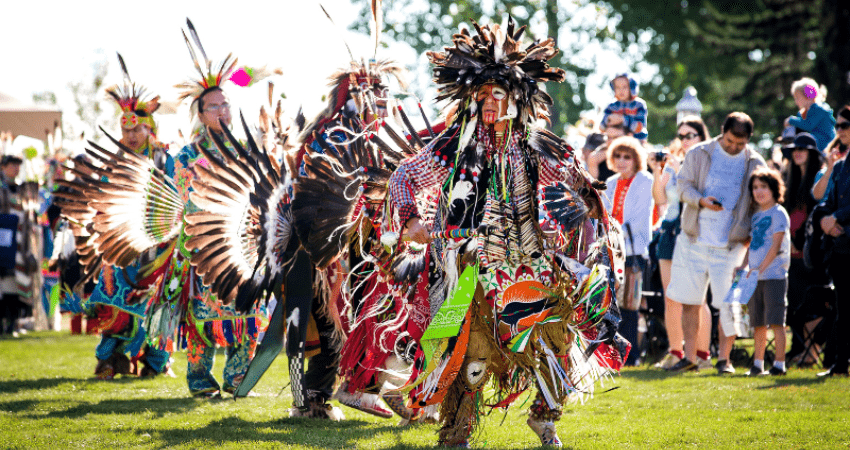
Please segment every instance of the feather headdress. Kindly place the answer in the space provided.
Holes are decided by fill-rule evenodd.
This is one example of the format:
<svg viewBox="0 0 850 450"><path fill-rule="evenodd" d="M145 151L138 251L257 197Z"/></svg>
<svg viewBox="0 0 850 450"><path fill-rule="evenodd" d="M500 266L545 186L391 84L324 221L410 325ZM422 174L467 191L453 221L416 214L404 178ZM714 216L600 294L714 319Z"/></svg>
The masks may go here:
<svg viewBox="0 0 850 450"><path fill-rule="evenodd" d="M187 25L189 36L183 30L183 36L199 77L190 79L174 86L182 90L179 96L180 102L191 97L193 111L196 106L197 100L207 92L214 89L220 89L224 81L231 80L234 84L244 87L248 87L265 78L274 74L282 74L281 69L267 69L266 67L256 68L245 66L237 68L238 59L230 53L219 63L214 65L212 60L208 57L202 45L198 34L192 22L187 17Z"/></svg>
<svg viewBox="0 0 850 450"><path fill-rule="evenodd" d="M230 52L213 70L213 62L208 57L202 45L197 32L190 19L186 18L191 42L184 29L183 33L184 39L198 74L200 78L192 78L175 86L182 90L178 98L182 101L190 97L194 106L198 99L209 90L220 87L223 82L229 78L232 72L236 69L237 59Z"/></svg>
<svg viewBox="0 0 850 450"><path fill-rule="evenodd" d="M123 81L122 85L115 85L106 89L106 93L115 100L122 112L121 121L121 127L124 129L131 129L140 124L146 125L150 128L154 135L156 134L156 125L152 115L159 107L159 95L147 100L145 98L147 93L144 87L138 86L131 80L125 63L119 52L117 55L123 75Z"/></svg>
<svg viewBox="0 0 850 450"><path fill-rule="evenodd" d="M477 35L473 36L465 28L453 36L454 46L445 48L445 52L427 52L429 59L434 66L433 71L434 80L438 87L437 101L447 99L461 101L472 98L481 86L488 83L494 83L504 86L510 93L510 109L515 106L522 124L548 117L548 106L552 104L552 98L539 88L538 83L549 81L562 82L566 76L563 69L550 67L548 63L560 51L556 48L554 39L538 40L524 46L521 41L526 25L516 30L514 19L510 16L507 25L504 29L497 24L480 26L473 21ZM468 114L475 114L473 109Z"/></svg>

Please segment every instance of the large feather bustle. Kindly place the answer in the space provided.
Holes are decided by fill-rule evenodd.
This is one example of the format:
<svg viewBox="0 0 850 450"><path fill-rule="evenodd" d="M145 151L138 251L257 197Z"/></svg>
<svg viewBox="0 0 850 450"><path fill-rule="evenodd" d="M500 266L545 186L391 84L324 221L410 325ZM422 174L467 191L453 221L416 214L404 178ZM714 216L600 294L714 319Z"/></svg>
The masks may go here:
<svg viewBox="0 0 850 450"><path fill-rule="evenodd" d="M200 148L210 167L196 165L197 177L192 182L193 191L189 196L200 211L186 215L186 233L192 237L186 242L186 248L193 252L191 262L203 281L224 304L235 302L238 310L247 310L279 289L282 282L285 252L289 244L291 232L291 217L289 199L291 181L285 165L279 165L273 155L274 149L260 149L252 137L243 116L242 123L248 140L244 146L225 127L228 146L215 135L213 139L219 151L216 155L206 149Z"/></svg>
<svg viewBox="0 0 850 450"><path fill-rule="evenodd" d="M317 133L312 138L322 149L321 153L308 146L303 159L305 175L300 177L295 185L293 208L296 230L313 263L320 268L327 267L347 248L355 231L359 215L365 208L382 203L386 195L386 187L391 171L386 168L379 146L371 142L370 134L364 135L359 122L353 119L341 119L340 126L329 129L327 139Z"/></svg>
<svg viewBox="0 0 850 450"><path fill-rule="evenodd" d="M110 151L92 142L87 150L89 156L100 162L101 167L95 167L91 176L75 171L80 181L73 186L80 195L75 199L78 203L84 199L96 214L91 218L91 211L70 209L68 214L76 221L89 221L84 223L91 223L92 236L84 245L89 246L81 254L101 254L104 262L122 267L132 264L141 253L174 238L180 231L183 205L173 181L153 164L152 159L136 154L106 133L118 147L117 151Z"/></svg>
<svg viewBox="0 0 850 450"><path fill-rule="evenodd" d="M452 38L454 46L445 48L445 52L427 52L428 57L433 65L433 78L438 87L438 100L450 99L462 101L472 97L480 86L492 80L506 87L517 104L522 124L548 117L548 105L552 104L551 98L538 87L538 83L549 81L562 82L565 78L565 70L551 67L546 63L558 54L553 38L533 42L523 47L521 40L525 26L516 31L514 19L510 16L505 30L497 24L480 26L472 21L477 34L472 37L466 28Z"/></svg>

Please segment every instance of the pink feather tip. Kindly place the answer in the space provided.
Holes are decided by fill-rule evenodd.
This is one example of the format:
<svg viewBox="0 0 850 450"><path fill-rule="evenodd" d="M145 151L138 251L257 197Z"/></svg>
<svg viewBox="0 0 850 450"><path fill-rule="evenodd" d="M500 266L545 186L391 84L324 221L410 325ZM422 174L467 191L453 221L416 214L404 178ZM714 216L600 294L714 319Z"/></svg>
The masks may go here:
<svg viewBox="0 0 850 450"><path fill-rule="evenodd" d="M249 86L253 80L251 76L246 69L243 67L238 69L232 73L229 79L235 84L239 86L244 87Z"/></svg>

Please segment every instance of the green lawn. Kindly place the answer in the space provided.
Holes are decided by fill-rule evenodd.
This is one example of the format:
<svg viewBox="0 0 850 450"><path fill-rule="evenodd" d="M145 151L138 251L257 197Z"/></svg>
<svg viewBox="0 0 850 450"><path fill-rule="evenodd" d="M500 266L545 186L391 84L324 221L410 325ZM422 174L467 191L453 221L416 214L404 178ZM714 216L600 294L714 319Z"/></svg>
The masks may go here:
<svg viewBox="0 0 850 450"><path fill-rule="evenodd" d="M109 382L93 379L95 337L51 332L30 334L18 339L0 339L0 448L50 448L58 450L84 448L340 448L389 449L430 448L436 441L434 425L397 428L394 420L384 420L344 408L348 421L333 423L288 418L287 410L291 401L285 378L285 358L279 358L256 389L257 398L213 401L189 398L185 382L185 354L175 354L177 378L138 379L124 378ZM710 372L673 375L642 368L630 369L598 389L596 396L585 404L569 405L557 428L566 448L581 449L655 448L762 448L766 449L813 448L850 448L850 378L818 380L816 370L791 370L786 377L751 379L741 375L721 378ZM524 423L524 408L513 407L507 414L496 410L486 421L473 447L509 449L534 448L537 439ZM215 370L219 377L224 357L220 354Z"/></svg>

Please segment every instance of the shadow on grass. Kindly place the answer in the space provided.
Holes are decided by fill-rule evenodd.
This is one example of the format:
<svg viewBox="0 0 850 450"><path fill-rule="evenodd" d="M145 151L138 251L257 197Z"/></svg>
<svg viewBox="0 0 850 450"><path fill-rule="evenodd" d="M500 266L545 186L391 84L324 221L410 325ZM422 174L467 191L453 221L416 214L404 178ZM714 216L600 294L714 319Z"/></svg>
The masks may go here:
<svg viewBox="0 0 850 450"><path fill-rule="evenodd" d="M90 414L137 414L141 412L152 413L157 417L161 417L167 414L186 413L204 404L192 398L152 398L150 399L132 399L122 400L118 399L106 400L95 403L78 403L66 409L52 411L45 415L29 411L23 414L39 418L63 418L76 419L84 417ZM25 400L27 401L0 403L0 409L13 408L19 411L25 411L38 402Z"/></svg>
<svg viewBox="0 0 850 450"><path fill-rule="evenodd" d="M429 428L424 430L425 436L416 444L404 443L403 435L411 433L415 428L397 426L390 424L378 426L359 420L346 420L339 422L299 418L285 418L267 421L252 421L237 417L231 417L211 422L203 427L192 429L180 428L147 430L140 428L135 431L140 435L149 435L164 442L161 448L178 447L203 443L204 447L230 446L235 443L259 442L327 449L352 448L366 448L376 444L362 441L387 433L392 435L392 442L383 448L390 450L429 449L436 447L437 435ZM488 448L499 448L505 450L523 450L534 447L529 445L518 447L493 447L488 445Z"/></svg>
<svg viewBox="0 0 850 450"><path fill-rule="evenodd" d="M56 378L26 379L18 380L10 380L0 381L0 393L16 393L23 390L35 390L50 389L65 383L72 382L78 383L84 380L72 378L58 377Z"/></svg>
<svg viewBox="0 0 850 450"><path fill-rule="evenodd" d="M250 421L237 417L231 417L211 422L204 427L192 429L178 428L168 429L136 430L139 435L148 434L165 442L163 448L191 445L199 441L210 447L222 446L239 442L265 442L333 449L344 448L356 448L359 440L371 438L381 433L391 432L395 435L396 443L388 449L407 449L432 448L433 445L410 446L402 443L401 435L406 429L390 425L374 427L366 422L358 420L347 420L339 422L299 418L286 418L260 422Z"/></svg>
<svg viewBox="0 0 850 450"><path fill-rule="evenodd" d="M618 376L615 376L615 380L619 378L629 379L639 381L650 381L663 380L669 378L682 376L682 373L678 372L674 372L648 369L644 370L637 370L621 371Z"/></svg>
<svg viewBox="0 0 850 450"><path fill-rule="evenodd" d="M788 386L802 387L803 386L819 385L826 380L823 378L815 376L811 378L795 378L791 379L783 378L775 380L775 383L769 385L756 387L757 390L776 389Z"/></svg>

